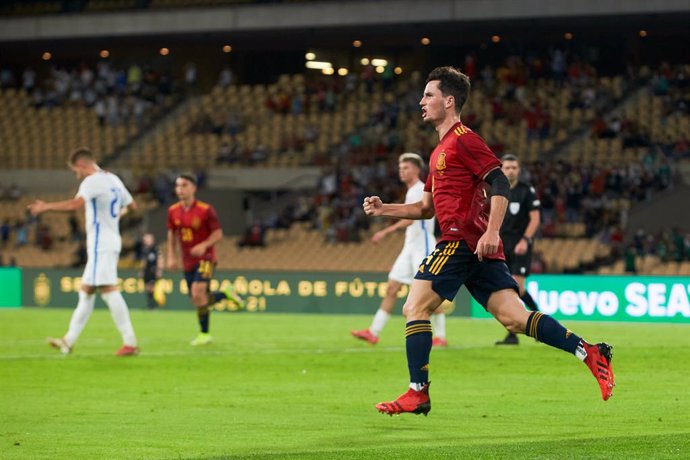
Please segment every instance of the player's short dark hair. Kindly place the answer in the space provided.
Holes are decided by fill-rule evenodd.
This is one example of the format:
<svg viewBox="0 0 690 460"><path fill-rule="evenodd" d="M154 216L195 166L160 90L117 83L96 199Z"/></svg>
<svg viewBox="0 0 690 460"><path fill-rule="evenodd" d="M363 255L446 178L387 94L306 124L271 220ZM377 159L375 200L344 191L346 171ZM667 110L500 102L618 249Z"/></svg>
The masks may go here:
<svg viewBox="0 0 690 460"><path fill-rule="evenodd" d="M429 74L425 83L436 80L439 80L439 89L443 96L453 96L455 100L455 107L456 113L460 114L461 111L469 96L471 86L469 77L463 73L458 69L451 66L444 66L433 69Z"/></svg>
<svg viewBox="0 0 690 460"><path fill-rule="evenodd" d="M182 173L178 174L177 179L184 179L190 182L196 186L197 184L197 179L195 175L191 173Z"/></svg>
<svg viewBox="0 0 690 460"><path fill-rule="evenodd" d="M80 147L71 153L68 160L68 164L71 166L75 165L78 161L82 159L86 159L94 162L94 156L90 149L86 147Z"/></svg>
<svg viewBox="0 0 690 460"><path fill-rule="evenodd" d="M399 162L409 162L413 164L422 170L424 166L424 161L421 156L415 153L407 152L409 153L404 153L399 156Z"/></svg>
<svg viewBox="0 0 690 460"><path fill-rule="evenodd" d="M513 154L506 154L501 157L501 161L503 162L508 161L514 161L519 163L519 160L517 156Z"/></svg>

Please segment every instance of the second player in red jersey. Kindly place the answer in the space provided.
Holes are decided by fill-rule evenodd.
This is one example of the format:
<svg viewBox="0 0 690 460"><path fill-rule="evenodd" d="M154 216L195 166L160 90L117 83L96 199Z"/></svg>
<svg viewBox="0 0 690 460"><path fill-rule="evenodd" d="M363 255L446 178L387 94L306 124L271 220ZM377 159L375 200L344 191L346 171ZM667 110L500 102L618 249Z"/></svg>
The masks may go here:
<svg viewBox="0 0 690 460"><path fill-rule="evenodd" d="M383 204L379 197L366 197L363 206L367 215L408 219L427 219L437 215L442 231L441 241L419 267L403 309L407 322L405 333L407 358L410 381L409 390L394 401L378 403L375 408L388 415L404 413L427 414L431 408L429 393L429 360L432 344L432 330L429 317L444 299L453 300L461 285L466 286L471 295L510 332L527 334L541 342L573 354L585 362L597 380L604 401L611 397L614 381L611 365L611 347L604 343L590 344L562 326L558 321L540 312L526 312L518 296L518 287L505 262L499 232L507 207L511 184L500 169L501 164L482 139L462 124L460 117L462 108L469 97L470 81L466 75L453 67L439 67L429 74L420 104L424 121L434 125L440 140L430 159L430 174L421 202L406 204Z"/></svg>
<svg viewBox="0 0 690 460"><path fill-rule="evenodd" d="M185 272L192 270L202 261L210 261L213 265L217 262L214 245L205 243L213 233L221 229L215 209L209 204L195 199L187 209L181 201L170 207L168 213L168 229L177 234L181 248L183 268ZM222 239L222 230L220 235Z"/></svg>
<svg viewBox="0 0 690 460"><path fill-rule="evenodd" d="M244 303L233 291L230 285L223 291L208 292L216 263L215 244L224 237L215 209L209 204L196 200L196 178L189 174L182 174L176 178L175 189L179 202L168 208L168 269L175 269L177 262L176 250L178 243L181 249L184 274L192 301L197 310L200 333L192 342L194 346L210 344L212 340L209 332L210 306L224 299L231 301L241 308Z"/></svg>

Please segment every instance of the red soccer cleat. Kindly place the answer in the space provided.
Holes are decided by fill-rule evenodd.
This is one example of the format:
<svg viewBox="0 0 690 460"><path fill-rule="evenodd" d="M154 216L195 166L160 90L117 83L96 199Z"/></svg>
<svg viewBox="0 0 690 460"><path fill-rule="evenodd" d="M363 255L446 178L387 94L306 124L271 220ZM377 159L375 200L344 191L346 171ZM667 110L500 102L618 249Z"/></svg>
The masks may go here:
<svg viewBox="0 0 690 460"><path fill-rule="evenodd" d="M420 391L416 391L410 388L407 392L394 401L390 402L382 402L375 405L376 409L381 413L391 415L389 416L405 413L423 414L426 416L431 409L431 403L429 395L429 382Z"/></svg>
<svg viewBox="0 0 690 460"><path fill-rule="evenodd" d="M603 400L606 401L612 396L613 387L615 386L614 375L611 367L612 351L612 346L606 343L600 343L592 345L583 342L584 348L587 354L584 361L597 380L599 384Z"/></svg>
<svg viewBox="0 0 690 460"><path fill-rule="evenodd" d="M361 340L366 341L373 345L378 343L379 339L369 331L369 328L364 330L359 330L351 331L352 336Z"/></svg>
<svg viewBox="0 0 690 460"><path fill-rule="evenodd" d="M122 347L115 352L115 355L120 357L127 356L134 356L138 354L139 352L139 347L135 347L127 345L123 345Z"/></svg>
<svg viewBox="0 0 690 460"><path fill-rule="evenodd" d="M432 340L432 347L437 348L444 348L448 346L448 342L445 338L439 337L434 337Z"/></svg>

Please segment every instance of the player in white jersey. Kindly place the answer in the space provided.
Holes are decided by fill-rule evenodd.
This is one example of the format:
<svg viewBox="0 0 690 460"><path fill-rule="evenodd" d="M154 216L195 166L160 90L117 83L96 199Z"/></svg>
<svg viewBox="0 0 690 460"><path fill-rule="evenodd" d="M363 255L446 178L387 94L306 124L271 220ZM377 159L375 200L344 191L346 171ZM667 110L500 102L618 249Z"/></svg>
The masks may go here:
<svg viewBox="0 0 690 460"><path fill-rule="evenodd" d="M389 274L386 294L368 329L351 331L351 335L374 345L378 342L380 333L388 321L393 311L397 296L403 284L410 285L422 261L434 250L436 243L434 232L434 218L426 220L413 220L403 219L375 233L371 240L376 245L388 235L399 230L405 230L405 243ZM407 187L405 203L415 203L421 201L424 190L424 182L419 178L425 162L417 153L404 153L399 158L399 178ZM433 346L447 346L445 330L445 315L440 308L431 318L434 332Z"/></svg>
<svg viewBox="0 0 690 460"><path fill-rule="evenodd" d="M83 179L76 195L73 199L49 203L37 201L28 206L33 216L48 211L73 211L85 207L85 224L87 236L87 263L82 277L78 303L70 322L68 332L61 338L48 338L49 344L65 354L69 354L93 311L96 291L99 290L102 298L108 306L114 321L123 339L123 346L116 351L116 356L128 356L138 354L137 340L131 323L127 305L119 290L117 278L117 265L121 248L121 238L119 230L119 218L129 210L137 209L132 196L118 177L101 169L96 163L90 149L80 148L70 155L69 166L79 179Z"/></svg>

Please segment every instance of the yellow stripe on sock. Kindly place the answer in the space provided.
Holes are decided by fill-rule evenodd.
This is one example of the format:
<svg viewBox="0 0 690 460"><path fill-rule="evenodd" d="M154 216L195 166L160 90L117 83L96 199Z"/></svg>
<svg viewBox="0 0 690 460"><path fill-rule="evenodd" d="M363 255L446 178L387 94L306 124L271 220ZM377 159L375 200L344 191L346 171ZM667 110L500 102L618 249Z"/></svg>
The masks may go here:
<svg viewBox="0 0 690 460"><path fill-rule="evenodd" d="M538 328L538 324L541 319L541 317L544 315L540 312L535 312L531 323L530 332L530 336L538 340L537 334Z"/></svg>
<svg viewBox="0 0 690 460"><path fill-rule="evenodd" d="M427 332L431 333L432 329L430 324L421 324L419 325L414 325L406 328L405 333L406 338L410 335Z"/></svg>
<svg viewBox="0 0 690 460"><path fill-rule="evenodd" d="M529 332L530 337L534 337L534 331L536 323L538 319L538 312L535 312L532 317L532 322L531 320Z"/></svg>

